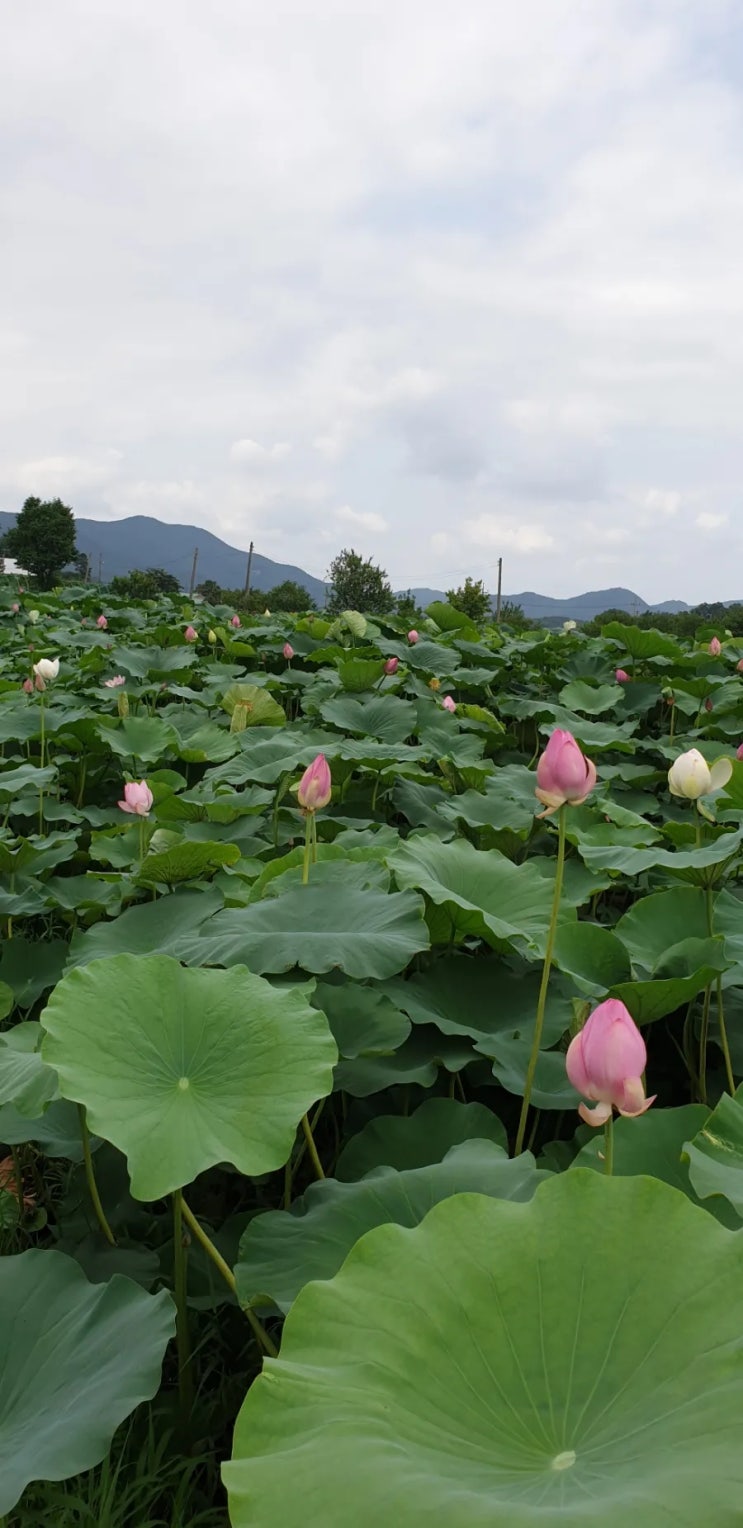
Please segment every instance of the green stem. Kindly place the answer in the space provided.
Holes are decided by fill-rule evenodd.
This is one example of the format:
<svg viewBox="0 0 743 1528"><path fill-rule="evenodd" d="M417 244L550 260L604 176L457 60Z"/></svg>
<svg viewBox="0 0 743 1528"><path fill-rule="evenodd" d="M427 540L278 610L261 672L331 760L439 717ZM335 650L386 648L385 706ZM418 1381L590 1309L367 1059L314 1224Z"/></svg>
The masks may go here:
<svg viewBox="0 0 743 1528"><path fill-rule="evenodd" d="M716 997L719 1035L724 1058L728 1091L732 1097L735 1092L735 1084L724 1014L724 1010L722 986L722 977L718 974L716 982ZM714 937L714 913L712 888L708 885L705 892L708 933L710 938Z"/></svg>
<svg viewBox="0 0 743 1528"><path fill-rule="evenodd" d="M676 708L674 703L671 708L670 726L669 743L672 744L674 740L675 712L676 712Z"/></svg>
<svg viewBox="0 0 743 1528"><path fill-rule="evenodd" d="M146 819L142 815L139 822L139 837L140 861L143 863L146 855Z"/></svg>
<svg viewBox="0 0 743 1528"><path fill-rule="evenodd" d="M700 1032L699 1051L699 1090L700 1102L707 1104L706 1069L707 1046L708 1042L711 995L711 987L709 984L704 991L702 1017Z"/></svg>
<svg viewBox="0 0 743 1528"><path fill-rule="evenodd" d="M94 1171L86 1113L84 1105L78 1103L78 1110L86 1180L93 1208L101 1231L111 1246L115 1246L116 1242L106 1217L98 1190Z"/></svg>
<svg viewBox="0 0 743 1528"><path fill-rule="evenodd" d="M612 1175L613 1169L613 1112L606 1121L604 1129L604 1174L608 1176Z"/></svg>
<svg viewBox="0 0 743 1528"><path fill-rule="evenodd" d="M552 908L545 949L545 954L536 1013L534 1033L527 1071L514 1152L517 1157L522 1152L533 1085L539 1054L542 1036L551 965L554 948L564 872L566 821L566 805L559 808L558 821L558 848Z"/></svg>
<svg viewBox="0 0 743 1528"><path fill-rule="evenodd" d="M40 695L40 766L43 771L45 760L45 719L44 696L42 692ZM39 791L39 836L43 835L43 788L40 784Z"/></svg>
<svg viewBox="0 0 743 1528"><path fill-rule="evenodd" d="M307 813L305 820L305 838L304 853L302 875L302 885L308 885L311 857L313 813Z"/></svg>
<svg viewBox="0 0 743 1528"><path fill-rule="evenodd" d="M301 1123L309 1155L318 1180L324 1179L325 1175L317 1150L308 1116L304 1113Z"/></svg>
<svg viewBox="0 0 743 1528"><path fill-rule="evenodd" d="M316 817L313 812L312 817L311 850L312 864L317 864L317 836Z"/></svg>
<svg viewBox="0 0 743 1528"><path fill-rule="evenodd" d="M214 1263L233 1294L237 1297L237 1287L233 1272L191 1210L181 1193L180 1197L182 1216L193 1235ZM241 1307L248 1320L259 1343L270 1357L277 1357L278 1350L255 1313L247 1307Z"/></svg>
<svg viewBox="0 0 743 1528"><path fill-rule="evenodd" d="M193 1379L191 1367L191 1357L187 1299L187 1244L184 1237L183 1192L179 1189L172 1194L174 1251L174 1292L176 1308L176 1339L178 1362L179 1397L183 1425L187 1423L193 1404Z"/></svg>

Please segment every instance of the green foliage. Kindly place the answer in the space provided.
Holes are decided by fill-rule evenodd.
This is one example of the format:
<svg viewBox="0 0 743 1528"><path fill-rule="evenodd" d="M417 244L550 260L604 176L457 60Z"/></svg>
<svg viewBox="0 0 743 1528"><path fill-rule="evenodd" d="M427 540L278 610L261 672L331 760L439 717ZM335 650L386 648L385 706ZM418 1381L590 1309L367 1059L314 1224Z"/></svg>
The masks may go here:
<svg viewBox="0 0 743 1528"><path fill-rule="evenodd" d="M327 577L331 587L327 610L333 613L339 613L345 610L356 610L373 615L385 615L394 608L395 599L385 571L370 560L365 560L353 550L345 549L332 561Z"/></svg>
<svg viewBox="0 0 743 1528"><path fill-rule="evenodd" d="M41 590L49 589L58 581L63 568L77 557L73 511L58 498L50 501L43 501L36 497L27 497L14 525L2 538L2 552L16 559L20 566L35 576Z"/></svg>
<svg viewBox="0 0 743 1528"><path fill-rule="evenodd" d="M465 579L464 585L454 590L447 591L446 598L448 602L458 610L465 614L475 623L481 623L490 617L492 606L491 597L488 593L482 580L475 580L469 576Z"/></svg>
<svg viewBox="0 0 743 1528"><path fill-rule="evenodd" d="M178 579L172 574L160 568L152 568L145 570L134 570L127 575L114 577L111 581L110 588L111 592L121 597L139 600L153 599L162 594L177 594L180 587Z"/></svg>

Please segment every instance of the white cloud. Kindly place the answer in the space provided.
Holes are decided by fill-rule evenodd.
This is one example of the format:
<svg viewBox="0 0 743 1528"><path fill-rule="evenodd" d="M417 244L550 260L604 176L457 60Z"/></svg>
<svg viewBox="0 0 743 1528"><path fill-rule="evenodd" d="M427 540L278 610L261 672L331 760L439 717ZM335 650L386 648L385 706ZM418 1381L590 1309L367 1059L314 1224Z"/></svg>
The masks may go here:
<svg viewBox="0 0 743 1528"><path fill-rule="evenodd" d="M727 524L728 520L728 516L724 514L720 514L703 512L696 516L695 523L700 529L707 531L715 530L721 528Z"/></svg>
<svg viewBox="0 0 743 1528"><path fill-rule="evenodd" d="M377 513L355 510L349 506L342 506L335 513L336 520L357 526L372 532L385 533L388 528L387 521Z"/></svg>
<svg viewBox="0 0 743 1528"><path fill-rule="evenodd" d="M257 465L261 466L284 459L291 452L291 445L285 441L276 442L272 446L267 447L250 438L243 438L234 442L230 449L230 459L234 462L246 465Z"/></svg>
<svg viewBox="0 0 743 1528"><path fill-rule="evenodd" d="M509 550L527 554L549 550L554 544L554 536L539 524L522 523L495 515L482 514L475 519L465 520L462 527L463 538L469 545L501 551Z"/></svg>

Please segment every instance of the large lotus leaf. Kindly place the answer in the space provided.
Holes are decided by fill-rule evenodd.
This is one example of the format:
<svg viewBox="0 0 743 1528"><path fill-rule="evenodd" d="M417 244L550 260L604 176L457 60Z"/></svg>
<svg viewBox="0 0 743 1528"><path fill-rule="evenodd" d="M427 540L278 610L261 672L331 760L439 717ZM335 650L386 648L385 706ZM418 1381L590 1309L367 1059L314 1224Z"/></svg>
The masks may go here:
<svg viewBox="0 0 743 1528"><path fill-rule="evenodd" d="M210 781L241 785L248 781L264 784L274 784L286 773L292 773L306 767L318 753L331 751L338 742L338 735L327 732L296 732L292 730L276 730L271 734L256 736L251 730L241 734L243 752L236 757L208 772L206 778Z"/></svg>
<svg viewBox="0 0 743 1528"><path fill-rule="evenodd" d="M614 1127L613 1171L615 1175L628 1176L647 1174L664 1182L686 1194L696 1205L702 1202L691 1183L688 1161L684 1159L685 1144L694 1133L701 1131L709 1117L709 1110L702 1104L689 1104L673 1108L661 1108L656 1105L637 1119L616 1119ZM582 1135L590 1129L590 1133L570 1167L588 1167L603 1173L604 1131L582 1126ZM739 1222L733 1210L719 1198L702 1206L731 1228L737 1229Z"/></svg>
<svg viewBox="0 0 743 1528"><path fill-rule="evenodd" d="M115 1429L142 1402L152 1397L158 1388L164 1351L174 1332L174 1306L166 1291L152 1297L127 1278L116 1276L106 1284L91 1285L76 1262L54 1250L33 1250L0 1258L0 1514L9 1513L30 1481L60 1481L94 1466L106 1455Z"/></svg>
<svg viewBox="0 0 743 1528"><path fill-rule="evenodd" d="M633 966L651 974L667 951L679 942L680 936L706 938L708 931L704 892L700 888L679 886L638 899L619 920L614 930L630 954Z"/></svg>
<svg viewBox="0 0 743 1528"><path fill-rule="evenodd" d="M582 713L587 716L595 716L611 710L617 706L623 698L623 692L619 685L615 684L595 686L583 680L572 680L559 691L559 702L570 710Z"/></svg>
<svg viewBox="0 0 743 1528"><path fill-rule="evenodd" d="M231 965L242 961L258 973L279 973L297 966L319 975L337 967L356 979L382 979L401 971L415 954L429 945L421 898L410 892L391 894L343 884L310 884L244 908L220 912L202 929L199 936L182 941L181 958L193 963Z"/></svg>
<svg viewBox="0 0 743 1528"><path fill-rule="evenodd" d="M325 721L346 731L389 743L402 743L414 732L416 724L416 706L393 695L377 694L363 701L347 695L326 701L320 707L320 713Z"/></svg>
<svg viewBox="0 0 743 1528"><path fill-rule="evenodd" d="M462 954L444 956L423 972L415 972L409 979L390 982L385 989L395 1004L407 1012L416 1024L434 1024L446 1035L467 1035L480 1042L486 1055L489 1042L504 1037L531 1042L541 978L540 971L516 964L512 967L490 953L476 958ZM553 979L548 992L543 1037L545 1047L552 1046L569 1027L573 1018L572 1004Z"/></svg>
<svg viewBox="0 0 743 1528"><path fill-rule="evenodd" d="M222 895L213 887L202 891L183 890L161 898L156 902L144 904L128 909L115 920L99 923L85 933L77 933L72 939L67 969L109 956L121 954L173 953L180 940L214 914L223 905Z"/></svg>
<svg viewBox="0 0 743 1528"><path fill-rule="evenodd" d="M41 1018L46 1034L41 1053L59 1074L61 1095L86 1106L91 1129L119 1148L128 1158L133 1196L150 1201L188 1183L210 1166L228 1161L248 1176L277 1170L289 1155L298 1121L309 1106L330 1091L337 1051L325 1019L296 988L276 988L240 966L227 971L185 969L170 957L121 955L70 971L57 987Z"/></svg>
<svg viewBox="0 0 743 1528"><path fill-rule="evenodd" d="M466 1104L449 1098L432 1098L425 1101L410 1115L377 1115L343 1147L336 1166L336 1177L342 1181L354 1181L379 1166L390 1166L399 1170L422 1167L442 1160L453 1146L468 1140L489 1140L507 1149L507 1134L499 1119L483 1105L475 1102Z"/></svg>
<svg viewBox="0 0 743 1528"><path fill-rule="evenodd" d="M43 1148L45 1155L55 1158L65 1158L75 1162L81 1161L83 1156L79 1113L77 1106L64 1099L56 1098L49 1103L44 1112L37 1117L31 1117L20 1112L14 1104L0 1105L0 1140L9 1146L33 1142Z"/></svg>
<svg viewBox="0 0 743 1528"><path fill-rule="evenodd" d="M739 1216L743 1219L743 1083L732 1098L727 1094L722 1095L713 1111L702 1121L698 1122L696 1133L684 1142L684 1153L688 1166L689 1178L697 1194L704 1200L712 1196L723 1196L732 1205Z"/></svg>
<svg viewBox="0 0 743 1528"><path fill-rule="evenodd" d="M203 762L220 763L233 757L239 748L239 741L233 733L211 721L200 721L199 725L187 732L179 718L177 729L179 741L176 751L179 757L187 762Z"/></svg>
<svg viewBox="0 0 743 1528"><path fill-rule="evenodd" d="M11 795L15 798L33 792L38 796L39 790L46 789L57 777L57 766L47 766L42 769L29 764L24 764L16 768L5 770L0 773L0 795Z"/></svg>
<svg viewBox="0 0 743 1528"><path fill-rule="evenodd" d="M469 1140L452 1147L443 1161L401 1171L383 1165L358 1182L342 1183L330 1178L311 1186L289 1211L270 1211L252 1218L242 1238L235 1272L241 1305L264 1304L269 1300L285 1313L304 1286L312 1279L329 1279L335 1274L353 1245L371 1228L389 1222L410 1227L418 1224L435 1204L448 1196L469 1191L522 1201L533 1195L540 1177L530 1153L510 1161L501 1146L489 1140Z"/></svg>
<svg viewBox="0 0 743 1528"><path fill-rule="evenodd" d="M427 1089L436 1081L443 1042L432 1044L428 1032L414 1031L395 1052L363 1054L353 1059L341 1059L335 1071L335 1089L357 1098L366 1098L393 1086L419 1086Z"/></svg>
<svg viewBox="0 0 743 1528"><path fill-rule="evenodd" d="M400 887L421 889L437 905L446 906L455 932L477 934L495 947L524 946L536 952L543 950L550 918L553 894L552 882L529 860L517 866L495 850L479 851L465 839L443 844L437 837L423 836L404 841L389 857L388 862ZM561 919L566 922L574 916L570 908L561 908Z"/></svg>
<svg viewBox="0 0 743 1528"><path fill-rule="evenodd" d="M241 856L239 847L235 844L208 841L180 840L162 851L147 854L139 867L136 879L144 884L175 885L199 878L208 877L224 866L235 865Z"/></svg>
<svg viewBox="0 0 743 1528"><path fill-rule="evenodd" d="M324 1012L342 1058L347 1059L378 1054L389 1054L397 1050L407 1039L411 1028L410 1020L398 1009L384 992L352 982L339 984L319 982L311 999L313 1004Z"/></svg>
<svg viewBox="0 0 743 1528"><path fill-rule="evenodd" d="M16 1006L25 1009L31 1008L45 990L56 983L62 972L67 952L67 946L63 940L49 939L42 941L30 941L20 936L4 941L0 958L0 980L12 989Z"/></svg>
<svg viewBox="0 0 743 1528"><path fill-rule="evenodd" d="M177 752L179 744L178 736L174 728L159 717L130 717L114 722L107 718L98 724L98 736L123 760L136 760L146 764L157 762L169 751Z"/></svg>
<svg viewBox="0 0 743 1528"><path fill-rule="evenodd" d="M20 1114L34 1118L41 1114L46 1106L58 1093L57 1074L44 1061L38 1050L41 1034L40 1026L35 1023L24 1023L0 1033L0 1104L12 1103Z"/></svg>
<svg viewBox="0 0 743 1528"><path fill-rule="evenodd" d="M380 678L384 671L384 665L382 659L351 659L337 663L337 671L343 689L352 693L360 693L370 689Z"/></svg>
<svg viewBox="0 0 743 1528"><path fill-rule="evenodd" d="M554 957L556 966L571 977L580 993L588 996L603 995L618 982L629 980L631 973L629 956L625 947L616 934L602 925L581 921L559 927L556 935Z"/></svg>
<svg viewBox="0 0 743 1528"><path fill-rule="evenodd" d="M361 1239L334 1280L305 1287L287 1318L280 1361L267 1362L237 1417L232 1462L224 1467L233 1528L296 1528L337 1519L338 1503L354 1528L420 1528L427 1523L454 1528L581 1528L671 1525L675 1528L732 1528L739 1522L743 1475L740 1428L743 1393L740 1335L743 1320L742 1241L665 1184L646 1177L607 1179L586 1171L554 1176L522 1205L464 1193L443 1201L413 1230L384 1225Z"/></svg>
<svg viewBox="0 0 743 1528"><path fill-rule="evenodd" d="M613 620L602 627L602 636L616 642L631 656L638 659L648 659L660 656L671 659L682 659L683 651L678 642L672 638L654 629L648 631L635 625L627 625Z"/></svg>
<svg viewBox="0 0 743 1528"><path fill-rule="evenodd" d="M222 705L231 717L237 706L242 707L241 717L245 720L245 727L260 726L284 726L286 722L286 714L281 706L266 688L255 684L239 683L231 686L223 696Z"/></svg>
<svg viewBox="0 0 743 1528"><path fill-rule="evenodd" d="M720 866L737 854L743 842L743 830L723 833L712 843L687 850L681 849L673 851L655 847L636 849L626 846L596 846L581 844L578 849L587 867L595 871L608 870L633 877L651 869L664 869L691 881L704 881L706 872L712 867Z"/></svg>

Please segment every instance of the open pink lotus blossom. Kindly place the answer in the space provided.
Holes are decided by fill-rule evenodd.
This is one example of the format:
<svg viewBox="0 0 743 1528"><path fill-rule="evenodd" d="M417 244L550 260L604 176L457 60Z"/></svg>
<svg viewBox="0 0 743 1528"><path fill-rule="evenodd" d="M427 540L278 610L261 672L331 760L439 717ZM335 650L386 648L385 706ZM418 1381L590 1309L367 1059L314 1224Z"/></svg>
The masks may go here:
<svg viewBox="0 0 743 1528"><path fill-rule="evenodd" d="M711 656L719 656L722 651L722 645L718 637L716 635L710 640L708 650Z"/></svg>
<svg viewBox="0 0 743 1528"><path fill-rule="evenodd" d="M105 687L111 688L113 689L125 685L126 681L125 676L121 675L116 675L104 681L103 682Z"/></svg>
<svg viewBox="0 0 743 1528"><path fill-rule="evenodd" d="M186 641L191 642L196 641L199 635L192 625L188 625L185 630L184 636Z"/></svg>
<svg viewBox="0 0 743 1528"><path fill-rule="evenodd" d="M108 626L108 622L106 617L104 614L100 614L96 622L96 626L101 630L106 630Z"/></svg>
<svg viewBox="0 0 743 1528"><path fill-rule="evenodd" d="M581 805L595 788L597 777L596 766L584 756L571 733L559 728L553 731L546 747L537 764L535 794L546 810L538 816L545 817L551 815L564 804Z"/></svg>
<svg viewBox="0 0 743 1528"><path fill-rule="evenodd" d="M305 812L314 812L326 806L331 799L332 785L330 768L324 755L319 753L305 771L299 783L297 794L298 802Z"/></svg>
<svg viewBox="0 0 743 1528"><path fill-rule="evenodd" d="M127 782L124 787L124 799L118 801L118 806L122 811L140 816L147 816L153 804L153 795L145 780L138 782Z"/></svg>
<svg viewBox="0 0 743 1528"><path fill-rule="evenodd" d="M630 681L630 675L625 670L618 668L615 672L615 679L617 683L624 684Z"/></svg>
<svg viewBox="0 0 743 1528"><path fill-rule="evenodd" d="M289 642L284 644L282 651L283 657L289 662L294 656L294 650Z"/></svg>
<svg viewBox="0 0 743 1528"><path fill-rule="evenodd" d="M646 1047L642 1036L625 1005L617 999L608 999L593 1010L582 1029L571 1042L566 1055L567 1075L574 1088L586 1098L596 1103L594 1110L581 1103L578 1111L582 1119L591 1126L604 1125L615 1107L621 1115L632 1117L642 1114L652 1105L657 1094L646 1099L642 1079L647 1059Z"/></svg>
<svg viewBox="0 0 743 1528"><path fill-rule="evenodd" d="M450 695L447 695L442 698L442 708L451 713L456 712L456 703Z"/></svg>
<svg viewBox="0 0 743 1528"><path fill-rule="evenodd" d="M399 665L399 661L397 657L394 656L389 658L384 665L384 673L387 675L394 675L397 671Z"/></svg>
<svg viewBox="0 0 743 1528"><path fill-rule="evenodd" d="M231 626L236 629L241 626L241 620L238 614L234 614L230 622Z"/></svg>
<svg viewBox="0 0 743 1528"><path fill-rule="evenodd" d="M407 638L410 644L413 645L418 642L419 638L419 634L416 629L412 629L407 633Z"/></svg>

